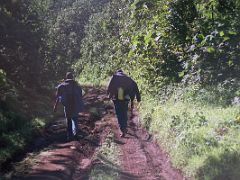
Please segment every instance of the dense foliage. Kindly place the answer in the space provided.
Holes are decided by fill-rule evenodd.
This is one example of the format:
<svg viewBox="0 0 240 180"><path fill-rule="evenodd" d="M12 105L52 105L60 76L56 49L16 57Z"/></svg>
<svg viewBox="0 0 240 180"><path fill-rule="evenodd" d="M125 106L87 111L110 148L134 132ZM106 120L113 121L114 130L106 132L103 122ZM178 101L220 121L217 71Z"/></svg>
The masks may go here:
<svg viewBox="0 0 240 180"><path fill-rule="evenodd" d="M52 103L50 98L53 94L53 88L59 80L63 79L66 72L72 69L72 65L80 56L80 45L84 35L84 27L91 13L99 11L99 8L105 4L106 0L65 0L61 1L49 0L2 0L0 4L0 93L0 146L0 169L3 162L10 158L14 154L22 150L25 146L31 140L30 135L45 124L46 119L51 118L51 109Z"/></svg>
<svg viewBox="0 0 240 180"><path fill-rule="evenodd" d="M80 66L81 71L85 65L86 67L99 69L99 77L105 76L118 67L122 67L130 72L134 71L136 78L141 79L149 86L156 86L158 90L164 84L183 82L186 83L216 84L224 82L235 82L239 81L239 37L239 24L240 6L238 1L231 0L227 4L220 0L210 1L195 1L191 0L177 1L170 0L166 1L155 0L150 2L142 0L131 1L123 0L118 2L112 1L106 6L101 13L93 15L86 29L86 35L81 48L82 54L79 63L84 65Z"/></svg>
<svg viewBox="0 0 240 180"><path fill-rule="evenodd" d="M29 85L35 81L34 85L38 84L38 78L42 68L43 64L40 59L41 59L38 49L41 44L41 36L38 36L39 31L37 27L33 29L34 26L38 26L36 23L38 17L30 17L29 11L26 6L26 3L22 4L21 2L17 1L6 1L1 1L0 16L1 21L0 28L1 26L0 37L1 37L0 46L1 52L0 57L1 59L0 64L0 68L4 70L9 78L19 85Z"/></svg>
<svg viewBox="0 0 240 180"><path fill-rule="evenodd" d="M0 68L5 71L8 78L12 80L17 84L25 86L38 86L43 83L48 83L54 80L62 78L67 70L71 69L72 64L80 57L80 47L81 41L84 36L84 27L91 13L97 12L100 6L103 5L106 0L93 1L77 0L64 1L42 0L40 1L36 0L17 0L11 1L5 0L1 2L0 11L1 25L0 23L1 30L0 34L1 38L0 46L1 50L1 57Z"/></svg>

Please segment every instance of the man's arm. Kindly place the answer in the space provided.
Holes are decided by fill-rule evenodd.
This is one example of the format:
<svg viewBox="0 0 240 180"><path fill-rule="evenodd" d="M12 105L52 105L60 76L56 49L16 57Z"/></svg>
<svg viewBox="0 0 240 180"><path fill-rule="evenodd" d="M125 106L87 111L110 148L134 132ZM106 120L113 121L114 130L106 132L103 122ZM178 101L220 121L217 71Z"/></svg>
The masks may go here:
<svg viewBox="0 0 240 180"><path fill-rule="evenodd" d="M133 81L132 86L132 94L130 98L131 98L131 112L133 116L134 103L135 96L136 97L138 104L141 100L141 96L137 85L135 81L133 79L132 83Z"/></svg>
<svg viewBox="0 0 240 180"><path fill-rule="evenodd" d="M53 108L53 112L56 112L57 107L59 100L59 98L57 97Z"/></svg>
<svg viewBox="0 0 240 180"><path fill-rule="evenodd" d="M56 93L55 97L56 97L55 103L53 108L53 112L56 112L57 107L59 102L60 88L61 87L58 87Z"/></svg>
<svg viewBox="0 0 240 180"><path fill-rule="evenodd" d="M134 82L135 86L134 88L136 96L137 102L140 102L141 101L141 97L140 92L136 83L137 82Z"/></svg>
<svg viewBox="0 0 240 180"><path fill-rule="evenodd" d="M112 98L112 93L113 89L112 91L113 87L114 79L113 81L114 77L115 76L112 76L108 84L107 93L108 97L111 98Z"/></svg>
<svg viewBox="0 0 240 180"><path fill-rule="evenodd" d="M83 94L83 90L81 86L76 82L75 81L77 89L77 90L80 96L81 99L84 95ZM85 92L84 93L85 95Z"/></svg>

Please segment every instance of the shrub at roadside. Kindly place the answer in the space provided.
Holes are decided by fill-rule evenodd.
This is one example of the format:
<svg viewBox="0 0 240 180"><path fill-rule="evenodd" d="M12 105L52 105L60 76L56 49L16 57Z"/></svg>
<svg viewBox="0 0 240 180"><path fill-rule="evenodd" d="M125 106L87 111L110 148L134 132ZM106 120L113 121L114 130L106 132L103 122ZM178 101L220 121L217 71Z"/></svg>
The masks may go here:
<svg viewBox="0 0 240 180"><path fill-rule="evenodd" d="M48 120L52 119L51 108L50 107L52 104L49 97L45 94L39 94L39 92L36 92L31 89L16 88L11 81L6 79L5 75L2 73L0 77L1 88L0 89L0 127L0 166L1 170L4 170L4 166L3 163L9 160L14 156L23 152L27 145L31 143L35 136L40 134L40 129L44 127Z"/></svg>
<svg viewBox="0 0 240 180"><path fill-rule="evenodd" d="M220 92L209 91L203 88L201 89L195 95L186 93L186 92L181 95L177 92L170 98L166 102L161 104L154 99L149 96L144 97L141 109L142 122L151 132L155 133L160 142L166 149L170 155L175 166L183 170L184 173L189 177L196 179L237 179L240 175L240 137L239 133L240 125L239 121L240 117L240 104L228 105L229 100L223 96L214 95L214 93L221 94ZM209 103L206 98L207 97L211 98ZM214 101L220 101L217 103Z"/></svg>

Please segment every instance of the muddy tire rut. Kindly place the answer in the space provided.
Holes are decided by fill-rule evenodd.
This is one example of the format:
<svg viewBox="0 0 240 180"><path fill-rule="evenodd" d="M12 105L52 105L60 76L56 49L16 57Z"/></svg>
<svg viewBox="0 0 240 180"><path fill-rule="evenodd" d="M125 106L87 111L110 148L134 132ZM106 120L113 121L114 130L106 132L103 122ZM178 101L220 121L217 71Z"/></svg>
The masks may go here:
<svg viewBox="0 0 240 180"><path fill-rule="evenodd" d="M167 154L163 152L152 135L147 132L144 128L140 126L138 113L135 110L133 116L129 121L128 132L126 136L122 141L122 145L119 145L119 148L121 151L119 158L121 160L122 168L124 173L120 177L121 180L132 180L136 179L141 180L183 180L184 178L179 170L173 168Z"/></svg>

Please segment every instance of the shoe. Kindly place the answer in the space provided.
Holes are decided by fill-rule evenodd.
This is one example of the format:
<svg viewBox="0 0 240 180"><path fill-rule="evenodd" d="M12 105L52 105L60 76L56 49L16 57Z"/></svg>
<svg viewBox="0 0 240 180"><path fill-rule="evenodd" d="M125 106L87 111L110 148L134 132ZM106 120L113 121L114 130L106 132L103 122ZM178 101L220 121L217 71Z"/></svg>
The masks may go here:
<svg viewBox="0 0 240 180"><path fill-rule="evenodd" d="M88 135L87 133L79 129L76 135L79 136L84 137Z"/></svg>
<svg viewBox="0 0 240 180"><path fill-rule="evenodd" d="M88 136L88 134L86 133L81 133L83 132L79 133L75 136L78 137L78 140L82 139Z"/></svg>
<svg viewBox="0 0 240 180"><path fill-rule="evenodd" d="M73 137L67 137L67 142L69 142L73 141Z"/></svg>
<svg viewBox="0 0 240 180"><path fill-rule="evenodd" d="M76 141L80 140L78 139L80 138L76 135L72 138Z"/></svg>

